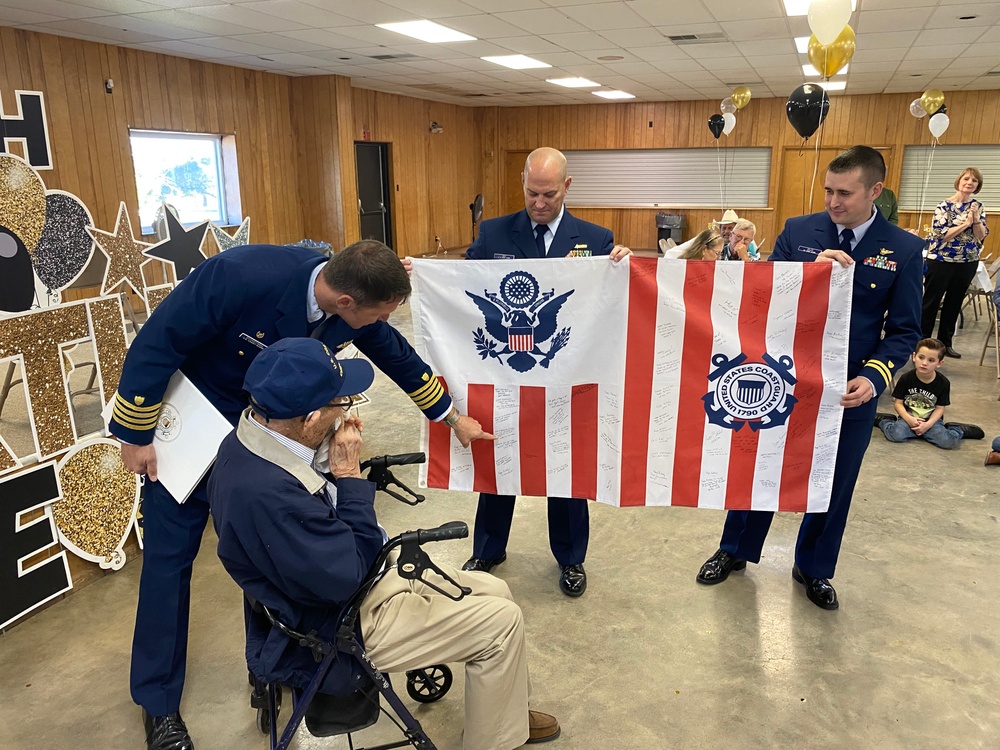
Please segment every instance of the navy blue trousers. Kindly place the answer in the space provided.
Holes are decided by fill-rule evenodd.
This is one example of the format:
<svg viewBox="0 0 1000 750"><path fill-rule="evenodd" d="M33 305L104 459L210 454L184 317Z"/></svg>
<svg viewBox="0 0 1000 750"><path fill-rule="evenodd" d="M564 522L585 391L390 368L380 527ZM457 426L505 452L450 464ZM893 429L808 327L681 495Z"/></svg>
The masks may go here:
<svg viewBox="0 0 1000 750"><path fill-rule="evenodd" d="M584 563L589 539L589 501L583 499L549 497L548 502L548 527L550 547L557 563L562 566ZM515 496L480 493L475 523L473 555L482 559L495 559L505 554L510 532L515 502Z"/></svg>
<svg viewBox="0 0 1000 750"><path fill-rule="evenodd" d="M179 711L185 675L192 568L209 515L206 476L185 503L180 505L159 482L146 481L142 506L143 520L143 559L132 651L130 686L133 700L151 715L157 716Z"/></svg>
<svg viewBox="0 0 1000 750"><path fill-rule="evenodd" d="M872 434L871 419L843 419L837 454L829 512L823 513L805 513L801 523L795 550L795 563L803 573L814 578L833 578L853 494L860 468ZM721 548L735 557L755 563L759 562L763 545L773 517L773 512L757 511L730 511L727 516L720 544ZM872 410L865 408L865 414Z"/></svg>

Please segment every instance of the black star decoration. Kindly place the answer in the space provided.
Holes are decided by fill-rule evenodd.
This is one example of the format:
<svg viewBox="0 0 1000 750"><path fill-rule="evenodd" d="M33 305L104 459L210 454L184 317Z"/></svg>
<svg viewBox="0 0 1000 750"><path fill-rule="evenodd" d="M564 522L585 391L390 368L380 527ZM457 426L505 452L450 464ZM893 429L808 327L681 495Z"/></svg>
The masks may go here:
<svg viewBox="0 0 1000 750"><path fill-rule="evenodd" d="M186 231L183 226L170 210L164 210L168 231L168 238L143 251L145 256L162 260L173 265L177 282L183 279L199 264L207 258L200 250L208 228L207 220Z"/></svg>

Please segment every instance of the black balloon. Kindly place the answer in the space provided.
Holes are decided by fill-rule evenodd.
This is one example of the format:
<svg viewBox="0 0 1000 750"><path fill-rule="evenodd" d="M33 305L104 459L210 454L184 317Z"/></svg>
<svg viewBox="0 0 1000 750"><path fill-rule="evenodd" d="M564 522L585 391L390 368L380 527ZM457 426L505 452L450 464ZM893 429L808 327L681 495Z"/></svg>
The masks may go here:
<svg viewBox="0 0 1000 750"><path fill-rule="evenodd" d="M708 121L708 126L714 137L717 140L723 132L725 124L725 120L721 114L713 114Z"/></svg>
<svg viewBox="0 0 1000 750"><path fill-rule="evenodd" d="M807 139L814 134L825 119L828 113L830 105L829 97L826 91L822 86L812 83L805 83L797 88L790 94L786 106L787 117L792 126L803 138Z"/></svg>
<svg viewBox="0 0 1000 750"><path fill-rule="evenodd" d="M28 311L35 300L34 275L30 256L22 240L7 228L0 226L0 311L14 313Z"/></svg>
<svg viewBox="0 0 1000 750"><path fill-rule="evenodd" d="M929 114L932 116L936 114L947 114L947 106L946 104L942 104L940 108L934 112Z"/></svg>

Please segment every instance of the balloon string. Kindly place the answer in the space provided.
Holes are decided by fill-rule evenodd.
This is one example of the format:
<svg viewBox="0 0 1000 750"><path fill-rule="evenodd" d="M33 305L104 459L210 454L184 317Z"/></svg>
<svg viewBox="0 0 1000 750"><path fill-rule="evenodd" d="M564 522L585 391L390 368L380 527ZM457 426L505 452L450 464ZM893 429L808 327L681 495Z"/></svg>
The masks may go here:
<svg viewBox="0 0 1000 750"><path fill-rule="evenodd" d="M818 172L818 164L820 156L820 146L825 128L825 122L823 119L823 109L820 105L819 114L820 121L819 124L819 133L814 145L814 167L810 186L809 195L808 210L804 208L803 213L812 213L815 185ZM826 95L824 88L824 97Z"/></svg>
<svg viewBox="0 0 1000 750"><path fill-rule="evenodd" d="M722 210L725 211L724 181L724 178L718 139L717 137L715 143L717 155L717 170L719 175L720 189L720 200L722 203Z"/></svg>
<svg viewBox="0 0 1000 750"><path fill-rule="evenodd" d="M920 207L918 215L918 231L923 232L923 227L922 220L924 209L926 192L928 185L936 147L938 139L934 137L928 155L927 165L925 169L925 177L921 192L920 201Z"/></svg>

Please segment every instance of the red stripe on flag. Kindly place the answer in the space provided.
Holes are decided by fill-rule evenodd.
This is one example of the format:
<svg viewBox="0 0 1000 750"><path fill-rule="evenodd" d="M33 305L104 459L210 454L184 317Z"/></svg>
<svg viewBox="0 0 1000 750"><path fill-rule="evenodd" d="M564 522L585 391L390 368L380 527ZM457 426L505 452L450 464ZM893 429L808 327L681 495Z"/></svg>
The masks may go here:
<svg viewBox="0 0 1000 750"><path fill-rule="evenodd" d="M429 431L427 465L427 479L428 487L445 489L449 489L451 452L450 445L452 430L442 421L429 423ZM439 377L438 380L447 392L447 384L444 379Z"/></svg>
<svg viewBox="0 0 1000 750"><path fill-rule="evenodd" d="M793 352L794 372L797 381L793 393L798 400L788 421L786 443L782 465L778 509L782 511L806 512L815 441L815 432L823 387L823 338L828 312L832 263L808 263L803 265L803 281L799 296Z"/></svg>
<svg viewBox="0 0 1000 750"><path fill-rule="evenodd" d="M546 449L546 388L535 386L522 386L519 390L519 442L521 494L532 496L547 496Z"/></svg>
<svg viewBox="0 0 1000 750"><path fill-rule="evenodd" d="M685 265L685 279L683 297L685 313L677 418L676 443L674 458L671 505L697 507L699 498L702 457L706 416L702 396L709 390L707 377L710 370L714 333L709 313L714 287L715 263L690 262Z"/></svg>
<svg viewBox="0 0 1000 750"><path fill-rule="evenodd" d="M585 384L572 387L571 404L571 453L572 467L571 490L573 498L596 499L597 492L598 430L599 387L595 384Z"/></svg>
<svg viewBox="0 0 1000 750"><path fill-rule="evenodd" d="M656 259L639 259L634 256L630 258L629 307L627 331L622 434L620 507L645 505L648 446L656 325L657 298Z"/></svg>
<svg viewBox="0 0 1000 750"><path fill-rule="evenodd" d="M474 472L473 481L473 491L483 492L496 494L497 488L494 441L486 440L475 440L471 445ZM494 387L490 384L468 384L468 415L479 421L484 432L494 433Z"/></svg>
<svg viewBox="0 0 1000 750"><path fill-rule="evenodd" d="M766 349L766 333L773 281L773 265L769 263L746 263L744 267L744 278L739 313L739 338L742 352L752 361L761 361ZM747 510L751 507L753 482L758 449L759 431L753 431L748 424L732 435L729 459L725 505L726 509Z"/></svg>

